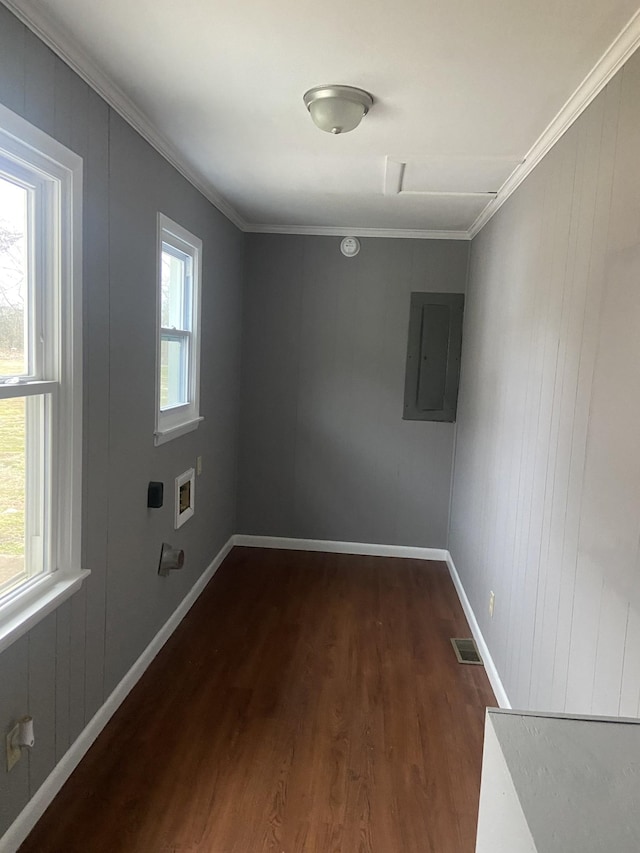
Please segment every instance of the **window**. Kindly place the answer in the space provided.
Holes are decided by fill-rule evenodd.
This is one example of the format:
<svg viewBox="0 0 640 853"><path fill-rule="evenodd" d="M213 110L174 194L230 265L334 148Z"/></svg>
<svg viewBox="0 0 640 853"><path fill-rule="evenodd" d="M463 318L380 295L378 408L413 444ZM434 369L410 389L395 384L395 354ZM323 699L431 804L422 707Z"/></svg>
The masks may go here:
<svg viewBox="0 0 640 853"><path fill-rule="evenodd" d="M200 263L202 244L199 239L162 214L158 214L158 285L157 310L158 324L157 391L155 444L158 445L195 429L202 418L199 414L200 308Z"/></svg>
<svg viewBox="0 0 640 853"><path fill-rule="evenodd" d="M81 467L82 462L81 347L81 158L5 108L0 106L0 651L76 590L87 573L80 570Z"/></svg>

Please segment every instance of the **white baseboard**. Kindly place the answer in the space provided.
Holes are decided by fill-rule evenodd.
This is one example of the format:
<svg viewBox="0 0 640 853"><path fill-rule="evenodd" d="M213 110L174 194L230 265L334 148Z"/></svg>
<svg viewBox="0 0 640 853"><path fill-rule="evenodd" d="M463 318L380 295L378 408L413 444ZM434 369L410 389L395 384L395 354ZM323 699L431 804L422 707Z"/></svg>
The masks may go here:
<svg viewBox="0 0 640 853"><path fill-rule="evenodd" d="M238 546L294 550L298 550L394 557L442 561L446 562L459 599L484 663L486 672L500 708L508 709L512 707L459 576L449 551L444 549L321 540L235 534L233 544Z"/></svg>
<svg viewBox="0 0 640 853"><path fill-rule="evenodd" d="M185 616L234 545L233 535L216 556L179 605L74 742L66 753L0 840L0 852L5 853L15 853L28 835L108 722Z"/></svg>
<svg viewBox="0 0 640 853"><path fill-rule="evenodd" d="M234 544L238 546L337 553L354 554L372 556L379 556L445 561L448 555L448 550L431 548L326 540L304 539L236 534L234 538Z"/></svg>
<svg viewBox="0 0 640 853"><path fill-rule="evenodd" d="M234 545L239 546L381 556L443 561L447 563L451 577L473 635L481 654L489 680L501 708L510 709L511 705L449 552L445 549L275 537L236 534L229 539L171 616L110 695L0 840L0 852L15 853L21 845L93 743L192 606Z"/></svg>
<svg viewBox="0 0 640 853"><path fill-rule="evenodd" d="M459 576L451 555L447 552L446 561L448 568L473 636L484 663L486 672L500 708L511 709L512 707L496 666L491 655Z"/></svg>

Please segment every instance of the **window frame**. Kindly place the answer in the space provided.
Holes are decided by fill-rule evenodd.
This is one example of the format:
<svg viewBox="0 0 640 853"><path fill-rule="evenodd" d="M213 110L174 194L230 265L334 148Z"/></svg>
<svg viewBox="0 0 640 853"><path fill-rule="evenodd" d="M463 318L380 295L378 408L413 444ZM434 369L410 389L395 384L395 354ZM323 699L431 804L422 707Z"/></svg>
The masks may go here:
<svg viewBox="0 0 640 853"><path fill-rule="evenodd" d="M36 262L42 266L39 275L42 293L31 310L36 311L36 341L42 333L45 343L31 368L37 373L14 385L3 385L0 389L0 399L42 395L50 409L47 430L43 431L43 443L49 442L47 471L50 483L46 491L48 506L47 548L49 556L49 570L28 579L0 597L0 653L79 589L89 571L81 569L82 467L82 193L83 163L81 157L0 103L0 156L42 183L45 201L36 211L36 217L42 217L42 242L35 246Z"/></svg>
<svg viewBox="0 0 640 853"><path fill-rule="evenodd" d="M200 385L202 241L186 229L159 211L157 217L157 236L156 257L157 265L156 288L156 390L154 444L158 446L196 429L204 418L200 414ZM191 292L190 296L191 318L190 329L166 329L162 327L162 252L165 243L179 252L191 258ZM173 334L178 339L184 339L188 342L187 379L188 399L186 403L162 409L161 404L161 351L162 339Z"/></svg>

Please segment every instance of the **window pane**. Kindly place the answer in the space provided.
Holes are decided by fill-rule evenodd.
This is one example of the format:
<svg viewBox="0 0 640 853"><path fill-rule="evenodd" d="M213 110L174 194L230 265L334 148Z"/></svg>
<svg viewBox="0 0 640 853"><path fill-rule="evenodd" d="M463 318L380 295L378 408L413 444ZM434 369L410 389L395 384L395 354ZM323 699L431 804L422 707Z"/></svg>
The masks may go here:
<svg viewBox="0 0 640 853"><path fill-rule="evenodd" d="M28 190L0 176L0 376L12 376L30 373L29 365L28 308L28 243L27 236Z"/></svg>
<svg viewBox="0 0 640 853"><path fill-rule="evenodd" d="M191 258L168 244L163 243L162 259L161 294L161 327L189 330L191 326L190 315L190 276Z"/></svg>
<svg viewBox="0 0 640 853"><path fill-rule="evenodd" d="M43 397L0 399L0 591L4 592L20 582L44 570L44 460L46 453L44 424L44 410L45 402Z"/></svg>
<svg viewBox="0 0 640 853"><path fill-rule="evenodd" d="M161 380L160 384L161 390L161 410L188 403L188 338L181 336L171 336L163 335L161 341Z"/></svg>

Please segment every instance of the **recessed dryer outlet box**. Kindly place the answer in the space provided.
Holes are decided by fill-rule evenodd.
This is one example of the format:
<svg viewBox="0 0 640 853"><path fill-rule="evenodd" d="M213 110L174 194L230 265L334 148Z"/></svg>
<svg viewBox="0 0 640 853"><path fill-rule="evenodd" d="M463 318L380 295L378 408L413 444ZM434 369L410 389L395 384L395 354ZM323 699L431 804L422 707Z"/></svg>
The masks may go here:
<svg viewBox="0 0 640 853"><path fill-rule="evenodd" d="M194 515L195 507L195 472L194 468L190 468L175 479L175 521L174 526L176 530L180 527L189 519Z"/></svg>

